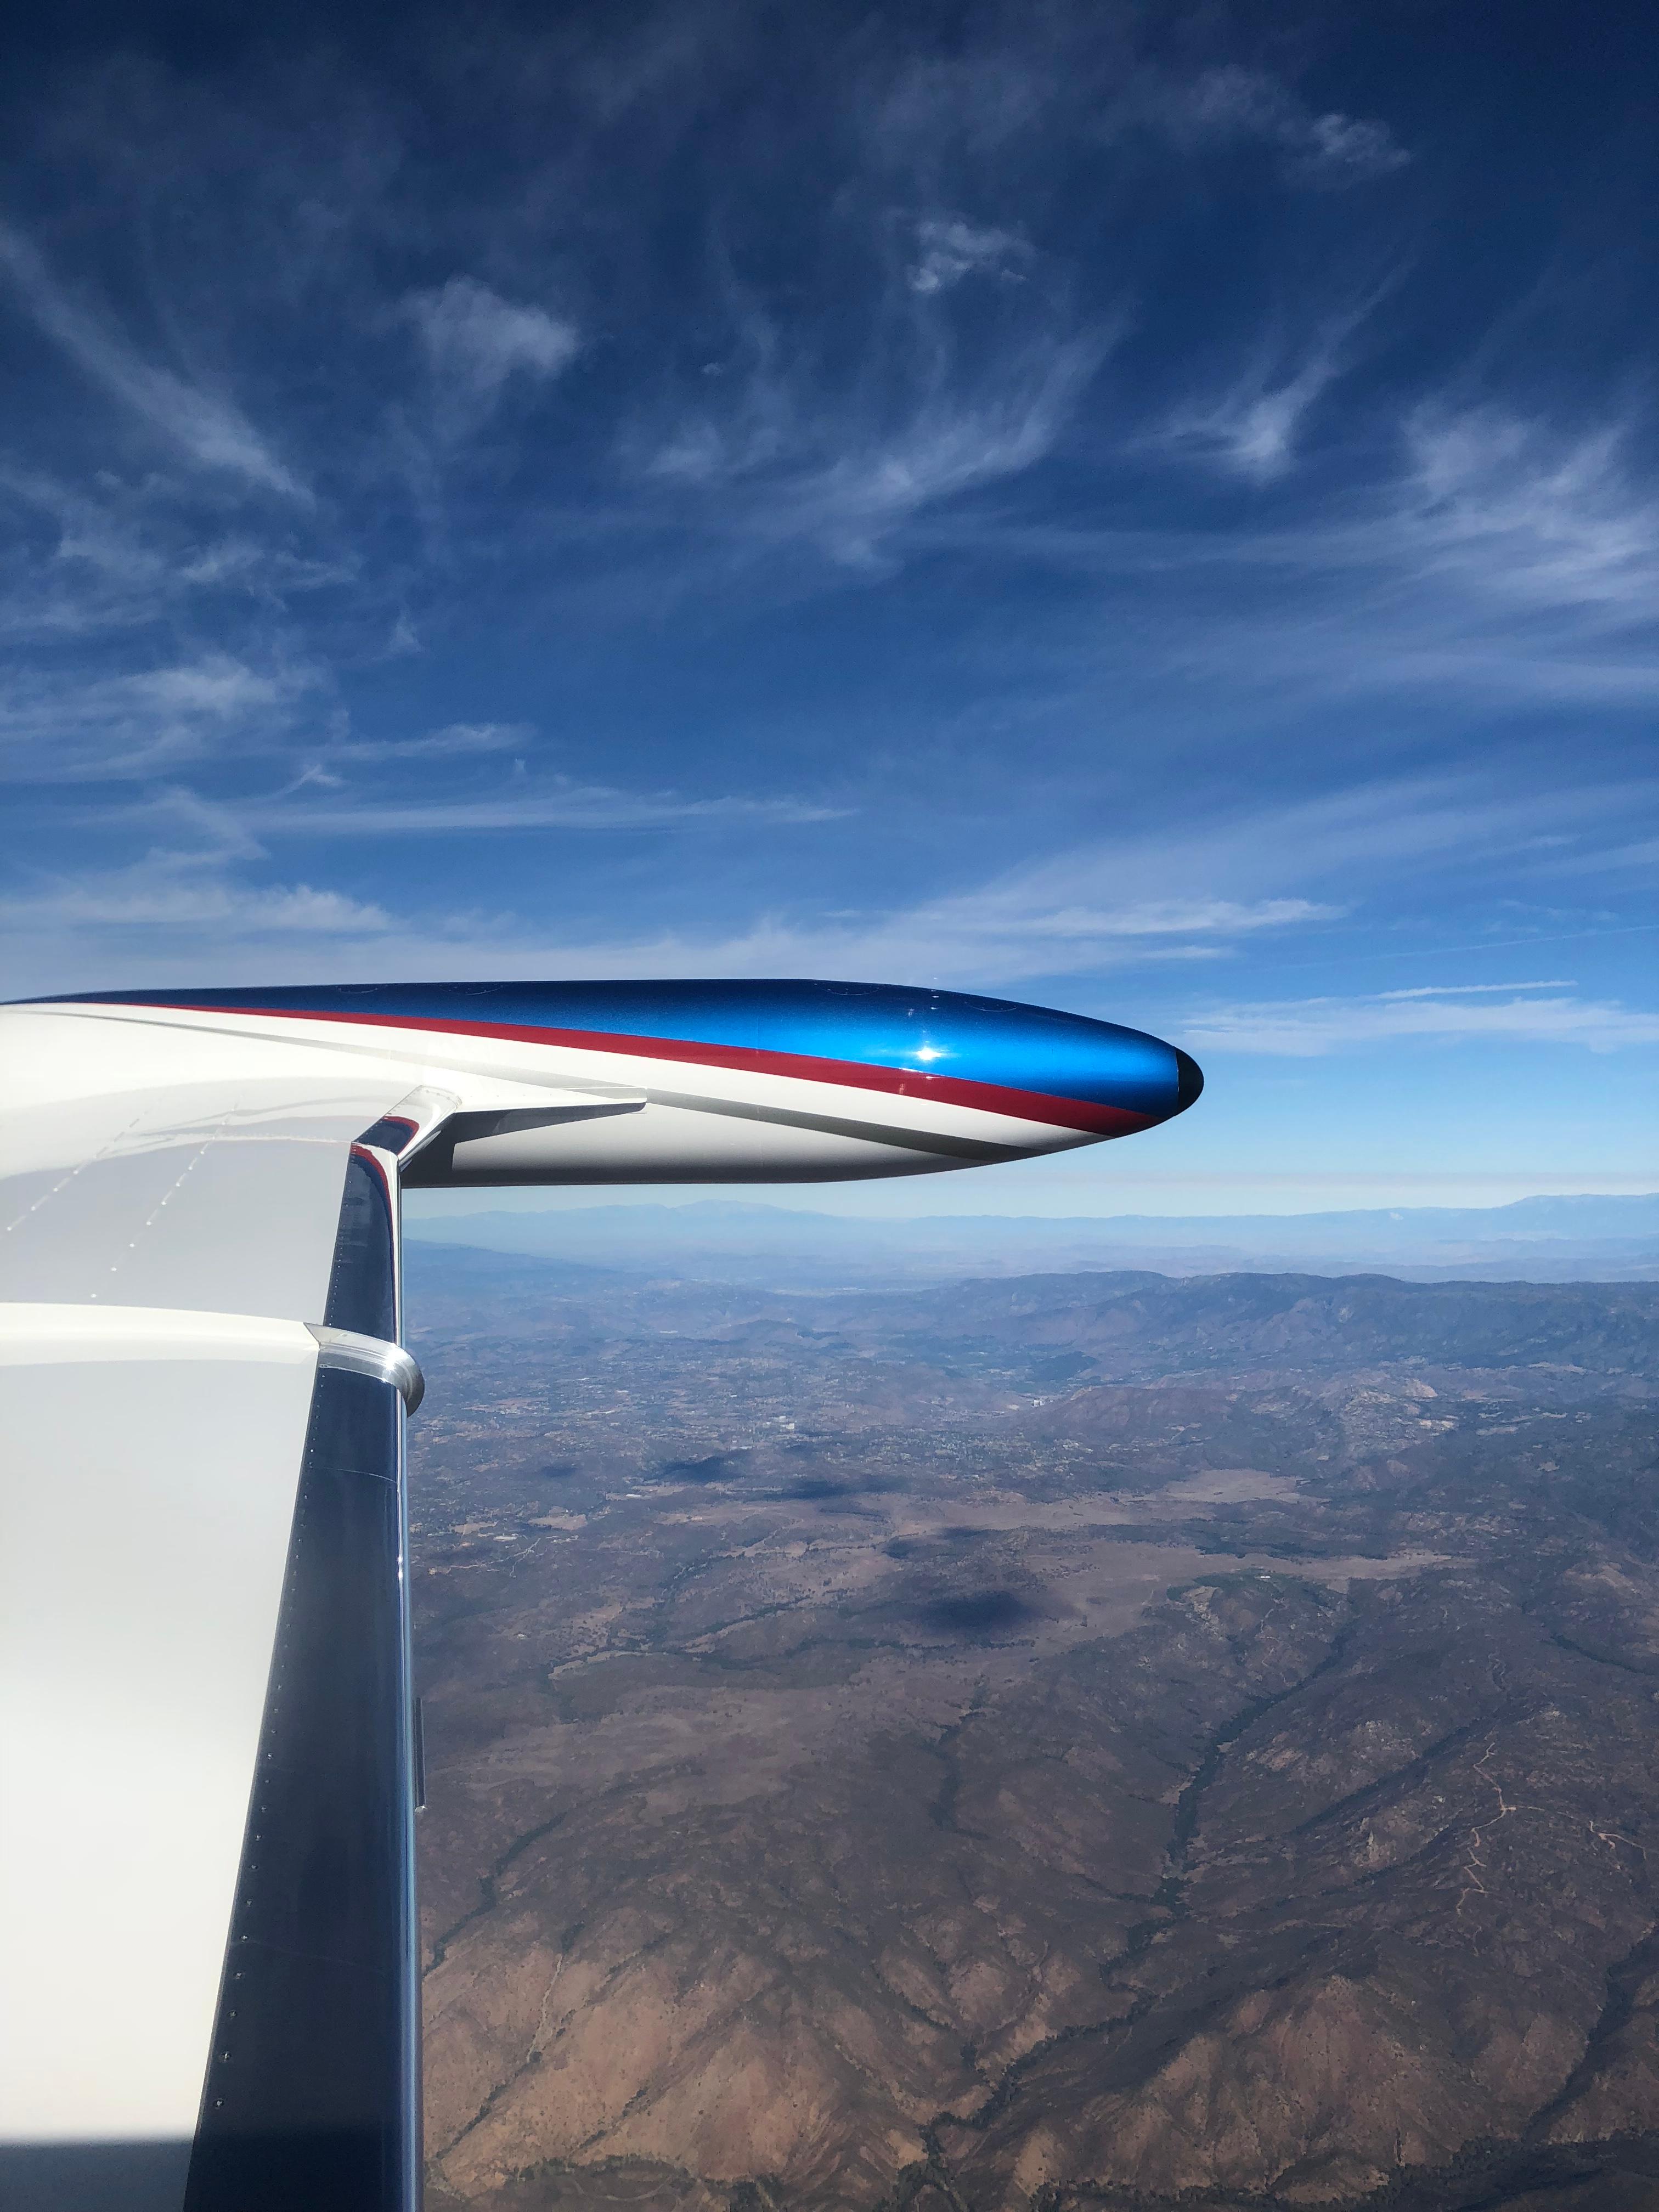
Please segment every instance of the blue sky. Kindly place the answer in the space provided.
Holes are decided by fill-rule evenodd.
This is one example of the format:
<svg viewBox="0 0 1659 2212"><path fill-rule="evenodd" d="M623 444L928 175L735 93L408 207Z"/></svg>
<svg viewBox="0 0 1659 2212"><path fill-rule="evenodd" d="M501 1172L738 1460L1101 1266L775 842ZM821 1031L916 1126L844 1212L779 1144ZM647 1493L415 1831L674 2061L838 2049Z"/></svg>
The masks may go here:
<svg viewBox="0 0 1659 2212"><path fill-rule="evenodd" d="M13 42L0 211L0 461L7 994L161 984L501 975L837 975L984 989L1129 1021L1188 1045L1210 1077L1200 1109L1154 1136L1043 1166L848 1194L860 1209L1206 1212L1503 1200L1532 1191L1654 1187L1659 859L1654 43L1643 10L1399 4L1334 9L620 4L551 9L83 9Z"/></svg>

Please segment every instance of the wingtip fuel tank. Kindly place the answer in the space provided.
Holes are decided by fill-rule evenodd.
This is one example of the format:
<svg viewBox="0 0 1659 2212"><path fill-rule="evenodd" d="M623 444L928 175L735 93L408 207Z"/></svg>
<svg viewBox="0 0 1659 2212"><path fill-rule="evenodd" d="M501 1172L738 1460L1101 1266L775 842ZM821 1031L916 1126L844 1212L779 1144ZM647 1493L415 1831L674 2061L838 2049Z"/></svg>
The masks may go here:
<svg viewBox="0 0 1659 2212"><path fill-rule="evenodd" d="M456 1108L402 1169L409 1186L835 1180L921 1173L1039 1155L1146 1131L1188 1109L1202 1091L1202 1073L1181 1049L1123 1025L990 997L890 985L794 980L411 984L106 994L55 1003L194 1036L203 1049L216 1034L305 1054L363 1054L408 1062L413 1079L447 1089Z"/></svg>

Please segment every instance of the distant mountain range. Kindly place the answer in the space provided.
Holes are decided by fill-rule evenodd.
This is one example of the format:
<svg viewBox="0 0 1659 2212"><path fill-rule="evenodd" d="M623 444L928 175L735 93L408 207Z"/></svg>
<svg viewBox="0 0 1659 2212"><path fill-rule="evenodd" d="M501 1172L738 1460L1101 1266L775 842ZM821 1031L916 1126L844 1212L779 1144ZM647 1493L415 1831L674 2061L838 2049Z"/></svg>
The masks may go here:
<svg viewBox="0 0 1659 2212"><path fill-rule="evenodd" d="M1492 1208L1403 1208L1257 1216L1058 1218L946 1214L900 1221L844 1217L757 1203L713 1200L679 1205L598 1205L541 1212L495 1209L423 1218L413 1205L405 1227L410 1238L627 1269L670 1272L704 1279L826 1287L1055 1270L1139 1268L1176 1276L1239 1272L1381 1273L1415 1280L1643 1281L1659 1279L1659 1193L1630 1195L1537 1196Z"/></svg>

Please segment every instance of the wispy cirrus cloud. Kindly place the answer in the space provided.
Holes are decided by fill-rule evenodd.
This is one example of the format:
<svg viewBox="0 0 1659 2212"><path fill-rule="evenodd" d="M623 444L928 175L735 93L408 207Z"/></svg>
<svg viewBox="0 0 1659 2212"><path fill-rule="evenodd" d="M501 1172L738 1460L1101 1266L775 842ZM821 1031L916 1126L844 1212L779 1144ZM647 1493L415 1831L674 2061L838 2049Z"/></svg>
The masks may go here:
<svg viewBox="0 0 1659 2212"><path fill-rule="evenodd" d="M1580 1046L1597 1053L1659 1043L1659 1012L1631 1009L1616 1001L1531 994L1545 986L1480 986L1434 992L1385 994L1358 998L1320 997L1299 1000L1239 1004L1198 1012L1184 1024L1183 1036L1194 1049L1311 1059L1347 1048L1382 1046L1395 1042L1498 1043Z"/></svg>
<svg viewBox="0 0 1659 2212"><path fill-rule="evenodd" d="M45 784L138 780L176 770L191 760L263 751L288 736L302 701L327 685L316 665L275 657L260 666L224 650L208 649L188 659L80 681L51 673L17 678L0 707L0 773L8 781Z"/></svg>
<svg viewBox="0 0 1659 2212"><path fill-rule="evenodd" d="M1103 331L1014 349L963 383L934 373L885 407L811 398L787 371L757 368L736 401L687 416L641 462L646 477L722 499L709 516L725 535L763 547L797 541L817 544L844 568L876 569L896 533L927 510L1024 472L1053 453L1075 405L1109 349L1112 335Z"/></svg>
<svg viewBox="0 0 1659 2212"><path fill-rule="evenodd" d="M1164 433L1170 445L1214 459L1239 475L1263 483L1282 474L1290 466L1302 421L1338 373L1334 353L1316 348L1293 373L1279 380L1267 369L1255 370L1211 404L1184 410L1172 418Z"/></svg>
<svg viewBox="0 0 1659 2212"><path fill-rule="evenodd" d="M1055 904L1041 884L1016 878L892 910L811 917L772 914L726 935L696 929L664 933L648 942L572 948L577 959L596 958L604 975L628 973L628 963L650 959L662 973L685 975L811 974L892 979L957 988L1000 988L1034 980L1097 976L1145 965L1200 963L1224 957L1243 939L1333 918L1339 909L1303 899L1097 899L1095 904ZM1095 870L1097 895L1107 889L1103 866Z"/></svg>
<svg viewBox="0 0 1659 2212"><path fill-rule="evenodd" d="M1062 427L1107 350L1103 339L1079 339L1026 362L998 389L966 401L928 400L896 432L859 443L782 483L762 524L763 534L816 538L843 564L872 566L892 533L928 507L1019 474L1052 453Z"/></svg>
<svg viewBox="0 0 1659 2212"><path fill-rule="evenodd" d="M436 975L476 971L481 943L495 973L579 976L808 974L880 976L962 988L1001 988L1032 979L1095 976L1140 966L1215 961L1252 938L1295 931L1340 917L1342 907L1289 893L1170 896L1168 872L1187 858L1158 839L1135 848L1121 842L1083 847L941 896L895 907L828 915L780 911L723 931L703 920L623 936L548 933L528 917L496 914L484 929L450 921L435 929L364 907L348 898L336 950L342 957L403 960ZM306 807L222 808L178 787L155 793L124 818L147 820L157 843L135 869L35 888L13 915L18 929L60 922L89 944L102 928L125 926L168 958L165 933L195 914L246 917L246 939L313 917L317 944L327 938L325 891L298 885L292 896L238 884L237 870L264 860L267 843L328 818L327 836L438 835L512 829L695 830L811 821L828 810L743 798L702 801L568 788L556 801L434 803L410 808ZM1218 860L1230 843L1240 859L1232 873L1243 883L1251 827L1213 830L1209 848Z"/></svg>
<svg viewBox="0 0 1659 2212"><path fill-rule="evenodd" d="M228 654L209 653L195 661L141 672L119 679L122 696L160 717L200 718L222 722L275 706L293 694L293 684L271 672L257 670Z"/></svg>
<svg viewBox="0 0 1659 2212"><path fill-rule="evenodd" d="M626 424L617 450L635 484L678 496L726 542L764 553L793 543L816 548L838 566L879 573L906 526L920 515L1029 471L1056 449L1086 389L1122 334L1121 312L1083 319L1017 226L977 223L955 213L900 221L883 212L870 217L872 287L852 331L787 320L728 275L721 303L726 335L696 377Z"/></svg>
<svg viewBox="0 0 1659 2212"><path fill-rule="evenodd" d="M15 933L64 927L65 956L116 935L176 973L190 916L222 915L225 942L252 954L281 927L307 935L319 972L471 974L586 976L841 974L968 988L1054 990L1139 971L1189 976L1279 939L1322 942L1356 908L1460 851L1466 867L1489 863L1536 838L1543 820L1594 824L1620 809L1617 793L1557 793L1554 802L1495 798L1445 781L1245 811L1193 825L1088 842L931 897L833 912L785 904L724 927L701 899L686 902L682 919L622 933L587 926L550 930L532 913L430 921L395 915L317 878L276 891L240 879L264 865L267 847L312 821L310 806L220 807L181 787L157 793L138 811L155 841L145 862L124 874L36 886L11 915ZM1659 1019L1549 979L1413 985L1363 995L1203 1004L1173 1028L1199 1050L1310 1058L1395 1041L1479 1040L1610 1049L1659 1037ZM493 802L419 805L404 822L391 810L393 837L507 829L727 830L758 820L755 802L683 801L587 789L529 814ZM329 803L332 836L368 836L382 825L368 809ZM331 937L329 896L347 901Z"/></svg>
<svg viewBox="0 0 1659 2212"><path fill-rule="evenodd" d="M1323 315L1301 344L1291 344L1276 332L1257 341L1244 368L1216 395L1187 400L1172 411L1152 438L1174 452L1211 461L1232 473L1264 484L1285 474L1292 465L1304 421L1352 360L1354 336L1380 305L1386 288L1379 288L1351 306Z"/></svg>
<svg viewBox="0 0 1659 2212"><path fill-rule="evenodd" d="M846 818L847 808L793 798L723 793L701 797L668 791L635 791L555 777L520 775L485 793L472 792L428 798L352 791L337 799L306 798L302 793L340 788L340 780L313 765L277 796L217 805L212 815L234 823L242 836L258 841L286 837L362 840L550 830L603 831L812 824ZM100 810L96 818L106 825L132 828L204 802L186 788L173 787L121 806ZM493 743L453 745L416 738L406 744L342 746L335 758L360 759L422 757L419 749L432 742L431 754L495 750Z"/></svg>
<svg viewBox="0 0 1659 2212"><path fill-rule="evenodd" d="M333 807L285 805L247 809L245 817L261 835L363 839L549 830L615 831L753 823L757 826L811 823L840 818L848 810L797 801L721 795L705 799L635 794L599 787L574 786L552 791L528 788L520 799L509 793L500 797L374 803Z"/></svg>
<svg viewBox="0 0 1659 2212"><path fill-rule="evenodd" d="M1372 994L1381 1003L1423 1000L1452 1000L1465 996L1510 995L1523 992L1572 990L1577 987L1571 979L1548 979L1511 982L1416 986Z"/></svg>
<svg viewBox="0 0 1659 2212"><path fill-rule="evenodd" d="M241 532L233 532L191 548L174 566L178 582L194 589L245 592L258 602L281 606L295 596L352 583L360 573L361 559L349 548L328 555L307 554Z"/></svg>
<svg viewBox="0 0 1659 2212"><path fill-rule="evenodd" d="M1020 266L1032 253L1028 241L1015 229L975 225L960 216L926 218L916 226L917 255L906 270L906 283L914 293L927 295L949 290L972 275L992 275L1006 280L1020 281Z"/></svg>
<svg viewBox="0 0 1659 2212"><path fill-rule="evenodd" d="M384 945L343 934L339 957L357 959L353 972L390 973L398 963L437 977L477 974L483 957L494 975L595 980L629 976L712 977L800 975L865 977L971 989L1000 988L1033 979L1095 976L1148 964L1183 963L1218 957L1243 932L1286 927L1301 917L1291 902L1277 911L1242 909L1233 914L1125 909L1088 917L1030 915L1016 935L1000 935L973 927L965 901L962 908L822 919L763 915L726 933L690 921L631 933L552 929L521 915L497 913L483 925L434 929L410 919L398 924Z"/></svg>
<svg viewBox="0 0 1659 2212"><path fill-rule="evenodd" d="M1358 698L1419 702L1409 712L1467 713L1474 702L1540 709L1637 709L1659 697L1659 500L1645 453L1650 428L1632 409L1593 427L1492 407L1458 405L1449 396L1367 428L1376 459L1367 477L1319 495L1299 514L1213 529L1184 516L1124 527L1072 521L1034 526L1004 518L1003 541L1026 544L1031 556L1096 580L1103 592L1140 594L1134 617L1181 667L1205 666L1236 703L1254 692L1301 711L1337 712ZM1290 482L1303 416L1256 416L1254 376L1216 404L1186 403L1127 445L1135 453L1194 453L1258 483Z"/></svg>
<svg viewBox="0 0 1659 2212"><path fill-rule="evenodd" d="M501 917L493 954L518 973L722 975L810 973L882 976L969 988L1107 975L1135 967L1215 963L1268 939L1319 932L1349 917L1357 901L1389 891L1456 853L1467 870L1492 865L1540 840L1595 828L1620 810L1621 793L1602 790L1502 798L1449 779L1424 780L1233 812L1188 825L1086 842L964 884L946 895L824 915L784 904L729 928L699 921L639 936L544 939L526 921ZM836 810L797 800L629 792L520 778L496 796L397 802L307 799L308 778L291 795L256 805L217 806L179 787L111 815L109 823L149 823L155 865L172 872L264 855L267 846L299 835L326 842L524 832L723 831L751 824L781 830L836 818ZM1363 1002L1367 1021L1431 1032L1484 986L1382 994ZM1275 1014L1276 1035L1316 1036L1322 1016L1309 1015L1302 1029ZM1504 985L1508 998L1555 985Z"/></svg>
<svg viewBox="0 0 1659 2212"><path fill-rule="evenodd" d="M1076 850L1041 869L1018 869L951 896L896 907L817 915L778 910L726 933L694 923L627 937L514 946L521 974L537 970L603 977L632 973L676 975L817 975L880 977L962 988L998 988L1039 978L1097 976L1140 966L1215 961L1250 937L1286 932L1338 917L1340 908L1300 897L1137 896L1122 847Z"/></svg>
<svg viewBox="0 0 1659 2212"><path fill-rule="evenodd" d="M181 454L204 468L222 471L285 499L305 502L312 496L227 393L145 359L126 338L76 301L52 274L33 243L12 226L0 222L0 266L36 325L94 382L141 418Z"/></svg>
<svg viewBox="0 0 1659 2212"><path fill-rule="evenodd" d="M1470 881L1523 854L1598 834L1628 809L1635 795L1621 787L1500 794L1466 779L1391 780L1301 801L1279 801L1073 846L939 896L891 909L804 925L771 917L753 936L700 949L720 973L764 972L748 962L786 960L824 972L897 975L967 988L1106 975L1146 963L1206 963L1237 955L1255 944L1323 932L1370 901L1398 899L1411 883L1436 876L1453 856ZM1409 1003L1393 1019L1410 1021Z"/></svg>
<svg viewBox="0 0 1659 2212"><path fill-rule="evenodd" d="M455 975L489 970L488 945L501 933L502 916L426 913L416 921L340 888L308 881L249 881L244 870L257 854L233 851L228 840L215 849L157 849L136 861L105 869L21 871L0 897L0 997L87 989L261 980L274 975L304 981L412 972Z"/></svg>
<svg viewBox="0 0 1659 2212"><path fill-rule="evenodd" d="M266 535L250 526L227 526L218 498L193 504L174 471L147 471L130 477L103 468L77 484L41 467L0 459L0 504L5 511L0 558L0 629L15 653L53 648L70 637L118 648L123 638L168 623L222 635L221 652L238 628L255 629L294 618L298 605L360 580L363 564L359 550L317 530L312 509L296 517L306 527L298 540L285 529ZM88 672L64 667L59 683L70 689Z"/></svg>
<svg viewBox="0 0 1659 2212"><path fill-rule="evenodd" d="M537 738L534 725L523 722L457 722L411 738L331 740L325 755L331 763L370 763L413 759L439 760L459 758L527 749Z"/></svg>
<svg viewBox="0 0 1659 2212"><path fill-rule="evenodd" d="M244 825L234 808L204 797L185 785L162 786L150 793L141 809L130 810L125 819L137 814L144 834L166 842L151 844L134 867L146 878L175 880L182 876L224 869L235 861L264 860L265 849Z"/></svg>
<svg viewBox="0 0 1659 2212"><path fill-rule="evenodd" d="M1650 618L1659 602L1659 498L1633 453L1632 425L1618 420L1588 429L1565 429L1494 406L1457 408L1427 404L1413 411L1404 426L1408 468L1401 489L1400 521L1437 577L1470 581L1486 595L1534 607L1596 608Z"/></svg>
<svg viewBox="0 0 1659 2212"><path fill-rule="evenodd" d="M197 940L204 931L240 937L292 936L353 939L386 935L395 925L386 908L335 890L318 889L304 884L263 888L189 876L165 868L142 865L103 874L52 879L26 892L0 898L0 921L18 932L64 931L185 933Z"/></svg>
<svg viewBox="0 0 1659 2212"><path fill-rule="evenodd" d="M573 322L538 305L508 301L473 277L459 275L440 287L409 295L403 308L420 335L429 369L452 398L464 402L470 412L488 410L515 376L538 384L559 374L580 351L581 336Z"/></svg>
<svg viewBox="0 0 1659 2212"><path fill-rule="evenodd" d="M1170 883L1202 885L1206 897L1240 898L1336 893L1342 904L1455 861L1465 872L1569 847L1582 837L1595 837L1655 794L1635 784L1565 783L1553 789L1497 787L1490 778L1467 774L1378 778L1304 798L1282 794L1253 804L1237 805L1053 856L1018 872L1022 888L1063 896L1085 881L1113 885L1123 898L1166 898Z"/></svg>
<svg viewBox="0 0 1659 2212"><path fill-rule="evenodd" d="M1119 111L1127 118L1160 128L1177 143L1193 151L1254 142L1273 149L1291 182L1330 189L1376 181L1407 166L1413 157L1381 119L1358 118L1340 111L1316 112L1284 80L1260 68L1229 62L1181 81L1148 72L1133 82Z"/></svg>

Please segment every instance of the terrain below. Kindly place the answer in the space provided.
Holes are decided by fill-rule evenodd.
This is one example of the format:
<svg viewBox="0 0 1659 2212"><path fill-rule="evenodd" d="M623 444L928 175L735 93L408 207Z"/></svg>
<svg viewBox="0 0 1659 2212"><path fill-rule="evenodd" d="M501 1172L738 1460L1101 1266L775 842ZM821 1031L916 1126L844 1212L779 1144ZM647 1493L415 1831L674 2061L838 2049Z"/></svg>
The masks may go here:
<svg viewBox="0 0 1659 2212"><path fill-rule="evenodd" d="M1659 1836L1659 1539L1651 1285L1407 1285L1384 1278L1041 1276L863 1296L665 1281L493 1254L415 1250L409 1291L429 1395L410 1435L428 1802L422 1821L428 2195L433 2206L833 2207L1244 2206L1659 2207L1659 1921L1648 1863Z"/></svg>

